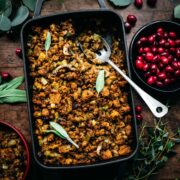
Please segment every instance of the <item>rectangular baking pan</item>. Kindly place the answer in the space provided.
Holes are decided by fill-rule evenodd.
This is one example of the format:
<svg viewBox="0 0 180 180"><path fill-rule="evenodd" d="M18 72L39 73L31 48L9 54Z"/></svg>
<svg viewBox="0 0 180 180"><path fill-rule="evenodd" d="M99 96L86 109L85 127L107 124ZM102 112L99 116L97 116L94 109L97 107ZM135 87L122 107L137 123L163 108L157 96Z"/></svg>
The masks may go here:
<svg viewBox="0 0 180 180"><path fill-rule="evenodd" d="M39 26L44 27L52 23L56 23L61 22L67 19L70 19L77 24L79 28L83 27L83 24L87 23L87 20L92 19L105 19L107 24L106 28L112 29L112 25L116 27L118 31L118 36L121 40L121 48L125 54L126 63L128 71L128 74L131 78L130 68L127 54L127 50L126 39L123 20L119 15L112 11L104 8L103 9L93 10L78 11L65 13L56 14L42 17L35 18L28 21L23 27L21 33L21 40L23 56L24 66L25 79L27 96L28 102L28 108L30 124L33 151L34 157L37 163L42 167L48 169L58 169L56 170L65 169L77 169L95 167L103 167L101 166L116 164L128 160L134 156L137 150L138 146L137 133L137 129L134 108L134 103L132 94L131 87L128 87L129 104L130 104L132 110L133 120L132 118L133 134L133 141L132 145L133 151L129 156L123 157L114 158L109 160L104 161L100 161L93 164L78 165L72 166L47 166L42 163L41 159L37 156L38 150L38 142L34 132L35 130L35 122L33 118L33 108L32 97L33 79L30 75L30 64L28 61L27 55L26 57L28 36L31 32L32 26Z"/></svg>

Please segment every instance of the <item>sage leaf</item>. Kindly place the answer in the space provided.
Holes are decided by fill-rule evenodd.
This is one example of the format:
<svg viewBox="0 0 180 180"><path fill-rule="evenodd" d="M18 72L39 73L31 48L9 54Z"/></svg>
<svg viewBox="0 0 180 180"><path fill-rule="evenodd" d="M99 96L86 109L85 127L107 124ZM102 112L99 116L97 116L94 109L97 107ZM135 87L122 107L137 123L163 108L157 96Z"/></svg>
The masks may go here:
<svg viewBox="0 0 180 180"><path fill-rule="evenodd" d="M20 86L23 82L24 81L24 77L22 76L20 76L15 78L6 84L8 85L2 90L15 89Z"/></svg>
<svg viewBox="0 0 180 180"><path fill-rule="evenodd" d="M6 5L6 0L0 0L0 11L3 11L5 9Z"/></svg>
<svg viewBox="0 0 180 180"><path fill-rule="evenodd" d="M103 90L105 82L105 71L104 70L100 70L97 77L96 82L96 91L99 93Z"/></svg>
<svg viewBox="0 0 180 180"><path fill-rule="evenodd" d="M5 16L3 15L5 14L1 14L0 17L0 30L4 31L8 31L11 27L11 22L9 18Z"/></svg>
<svg viewBox="0 0 180 180"><path fill-rule="evenodd" d="M15 26L20 25L22 23L26 20L29 15L29 11L27 7L23 5L21 5L17 11L15 18L12 20L12 24L10 25Z"/></svg>
<svg viewBox="0 0 180 180"><path fill-rule="evenodd" d="M26 96L26 92L24 90L14 89L8 89L10 90L6 90L0 91L0 103L14 103L21 102L25 102L27 101Z"/></svg>
<svg viewBox="0 0 180 180"><path fill-rule="evenodd" d="M3 14L8 17L11 15L12 11L12 5L11 0L7 0L6 2L6 6L4 11Z"/></svg>
<svg viewBox="0 0 180 180"><path fill-rule="evenodd" d="M45 45L46 55L47 57L47 51L49 50L51 43L51 35L49 31L48 30L45 42Z"/></svg>
<svg viewBox="0 0 180 180"><path fill-rule="evenodd" d="M50 124L50 125L56 132L60 134L60 137L63 136L63 138L67 140L77 148L79 148L79 147L69 136L64 128L59 124L51 121Z"/></svg>
<svg viewBox="0 0 180 180"><path fill-rule="evenodd" d="M61 137L61 138L65 139L61 134L54 130L46 130L46 133L52 133L56 134L56 135Z"/></svg>
<svg viewBox="0 0 180 180"><path fill-rule="evenodd" d="M32 11L34 11L35 10L36 0L22 0L25 6L27 7Z"/></svg>
<svg viewBox="0 0 180 180"><path fill-rule="evenodd" d="M180 4L178 5L174 8L174 17L178 19L180 19Z"/></svg>
<svg viewBox="0 0 180 180"><path fill-rule="evenodd" d="M2 76L0 76L0 85L2 82Z"/></svg>
<svg viewBox="0 0 180 180"><path fill-rule="evenodd" d="M8 83L4 83L0 85L0 91L1 91L6 87L8 86Z"/></svg>
<svg viewBox="0 0 180 180"><path fill-rule="evenodd" d="M127 6L134 2L134 0L110 0L110 2L114 4L115 6L124 7L122 6Z"/></svg>

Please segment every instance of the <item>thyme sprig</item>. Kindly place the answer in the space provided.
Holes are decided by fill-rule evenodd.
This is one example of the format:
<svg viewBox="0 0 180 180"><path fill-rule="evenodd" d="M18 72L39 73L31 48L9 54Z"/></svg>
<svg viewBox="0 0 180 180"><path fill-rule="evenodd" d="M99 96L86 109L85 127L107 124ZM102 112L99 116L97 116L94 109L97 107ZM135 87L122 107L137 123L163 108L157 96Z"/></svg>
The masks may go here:
<svg viewBox="0 0 180 180"><path fill-rule="evenodd" d="M132 168L128 174L125 179L132 180L142 180L147 179L154 174L156 170L165 165L165 164L170 156L175 154L176 153L172 150L175 145L175 144L180 142L180 130L178 129L176 134L173 134L168 131L167 124L161 119L154 119L154 125L150 127L145 123L142 125L141 130L139 137L139 151L138 153L133 160L132 167Z"/></svg>

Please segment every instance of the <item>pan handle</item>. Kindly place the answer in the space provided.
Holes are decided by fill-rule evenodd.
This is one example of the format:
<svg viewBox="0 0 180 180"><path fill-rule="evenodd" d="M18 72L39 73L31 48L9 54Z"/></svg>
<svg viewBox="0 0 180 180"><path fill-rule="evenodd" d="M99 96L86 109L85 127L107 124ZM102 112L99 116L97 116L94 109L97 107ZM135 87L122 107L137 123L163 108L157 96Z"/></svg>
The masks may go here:
<svg viewBox="0 0 180 180"><path fill-rule="evenodd" d="M45 0L37 0L34 13L34 17L36 17L40 15L41 9L43 4Z"/></svg>
<svg viewBox="0 0 180 180"><path fill-rule="evenodd" d="M98 1L100 8L105 9L106 9L106 5L104 0L98 0Z"/></svg>
<svg viewBox="0 0 180 180"><path fill-rule="evenodd" d="M41 9L43 4L45 0L37 0L34 13L34 17L36 17L40 15ZM104 1L105 0L98 0L98 1L100 8L105 9L106 9L106 5Z"/></svg>

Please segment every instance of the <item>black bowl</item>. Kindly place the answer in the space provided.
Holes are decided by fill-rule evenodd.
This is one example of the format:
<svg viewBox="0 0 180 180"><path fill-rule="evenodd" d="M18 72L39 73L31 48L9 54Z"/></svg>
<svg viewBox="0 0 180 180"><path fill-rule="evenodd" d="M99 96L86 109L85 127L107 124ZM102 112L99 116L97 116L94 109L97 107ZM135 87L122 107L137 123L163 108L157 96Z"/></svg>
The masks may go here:
<svg viewBox="0 0 180 180"><path fill-rule="evenodd" d="M180 37L180 24L170 21L160 20L162 21L154 21L147 24L140 28L136 33L132 39L131 43L130 44L129 53L130 63L133 71L137 78L138 82L140 82L140 85L152 92L157 93L157 92L162 93L172 93L179 92L180 90L180 81L178 80L175 82L166 86L162 87L151 86L147 84L143 75L143 73L136 69L135 65L135 61L138 54L137 46L136 44L140 37L144 36L149 37L147 36L156 32L157 28L161 27L165 29L167 31L173 31L177 33L179 39Z"/></svg>

